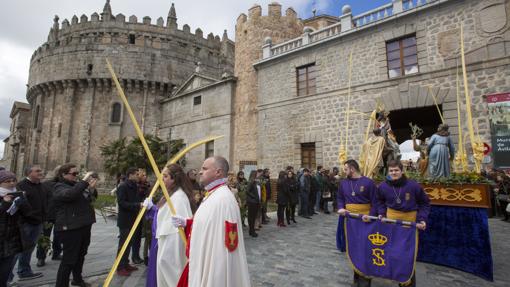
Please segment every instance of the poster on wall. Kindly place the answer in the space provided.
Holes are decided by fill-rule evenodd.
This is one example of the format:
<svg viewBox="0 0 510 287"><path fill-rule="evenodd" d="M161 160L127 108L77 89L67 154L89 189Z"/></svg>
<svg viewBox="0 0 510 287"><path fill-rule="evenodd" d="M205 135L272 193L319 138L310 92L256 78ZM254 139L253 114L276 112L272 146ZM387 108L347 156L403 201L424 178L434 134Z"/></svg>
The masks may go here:
<svg viewBox="0 0 510 287"><path fill-rule="evenodd" d="M510 92L508 93L503 93L499 94L487 95L486 98L488 105L490 125L491 125L492 145L492 153L494 161L494 167L500 169L510 169Z"/></svg>

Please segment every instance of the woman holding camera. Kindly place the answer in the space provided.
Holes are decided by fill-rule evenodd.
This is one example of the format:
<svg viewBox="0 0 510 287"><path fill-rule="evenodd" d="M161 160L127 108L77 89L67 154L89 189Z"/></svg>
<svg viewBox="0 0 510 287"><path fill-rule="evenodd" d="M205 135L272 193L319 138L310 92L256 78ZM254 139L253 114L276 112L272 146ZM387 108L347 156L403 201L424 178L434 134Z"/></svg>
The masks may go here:
<svg viewBox="0 0 510 287"><path fill-rule="evenodd" d="M95 186L98 180L97 175L91 172L87 173L81 181L78 177L79 173L76 165L68 163L61 166L58 170L55 180L56 182L53 197L56 216L55 229L58 233L63 245L63 258L59 267L57 275L56 287L65 287L69 286L69 281L70 273L73 272L73 278L72 285L84 287L91 286L83 280L82 273L84 258L87 253L90 242L92 224L96 222L94 210L92 203L97 197L97 192L95 192Z"/></svg>
<svg viewBox="0 0 510 287"><path fill-rule="evenodd" d="M21 217L28 214L30 207L22 192L16 192L16 176L12 173L2 169L0 172L0 287L5 287L10 278L12 281L11 273L14 266L14 258L16 254L33 246L26 246L22 239L21 224Z"/></svg>

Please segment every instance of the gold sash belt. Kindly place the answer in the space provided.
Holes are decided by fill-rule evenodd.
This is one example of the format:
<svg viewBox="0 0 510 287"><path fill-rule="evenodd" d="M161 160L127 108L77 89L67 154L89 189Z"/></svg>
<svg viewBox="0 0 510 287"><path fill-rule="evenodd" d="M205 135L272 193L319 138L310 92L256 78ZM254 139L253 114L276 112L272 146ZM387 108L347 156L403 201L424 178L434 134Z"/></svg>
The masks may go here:
<svg viewBox="0 0 510 287"><path fill-rule="evenodd" d="M350 212L354 213L358 213L367 215L370 213L371 205L372 204L346 204L346 209Z"/></svg>
<svg viewBox="0 0 510 287"><path fill-rule="evenodd" d="M386 217L390 219L406 221L414 222L416 221L417 211L411 211L407 212L399 211L394 209L388 208L387 211L387 215Z"/></svg>

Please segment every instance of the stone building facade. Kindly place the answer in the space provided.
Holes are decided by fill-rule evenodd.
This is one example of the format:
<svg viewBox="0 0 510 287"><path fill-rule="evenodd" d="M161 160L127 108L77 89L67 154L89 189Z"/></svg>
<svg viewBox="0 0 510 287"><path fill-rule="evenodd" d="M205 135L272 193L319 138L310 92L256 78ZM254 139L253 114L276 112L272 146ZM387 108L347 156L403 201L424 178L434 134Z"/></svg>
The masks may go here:
<svg viewBox="0 0 510 287"><path fill-rule="evenodd" d="M268 15L262 15L262 8L258 5L254 5L248 12L248 16L243 13L237 18L236 29L235 70L235 75L238 79L234 103L233 156L232 162L235 169L248 164L253 165L257 165L257 135L258 131L257 124L257 95L258 83L255 69L253 67L253 63L262 57L262 51L260 45L266 37L271 37L273 43L280 43L292 38L296 37L302 33L303 26L301 20L297 18L296 12L291 8L286 9L285 15L282 15L282 6L276 2L268 5Z"/></svg>
<svg viewBox="0 0 510 287"><path fill-rule="evenodd" d="M222 38L209 34L206 40L199 28L192 35L188 24L179 29L173 4L166 21L159 17L155 26L147 16L140 24L135 16L113 15L108 0L101 15L73 17L71 21L56 19L47 41L34 54L31 61L27 98L30 106L23 165L38 163L48 170L68 160L83 165L88 169L102 170L99 147L113 140L134 135L133 127L122 107L104 64L106 56L112 62L143 130L166 140L183 139L186 144L210 135L224 135L222 139L193 151L187 157L188 167L196 169L208 154L227 156L234 170L257 166L277 171L288 166L338 166L338 149L346 128L347 102L349 91L349 56L352 51L351 109L347 153L349 158L358 158L368 124L368 114L381 102L390 113L391 123L400 143L409 137L409 121L418 124L429 137L440 121L434 102L434 97L456 143L459 129L457 119L457 75L460 71L460 26L463 25L468 82L475 126L483 141L489 142L491 137L484 95L510 91L510 0L394 0L388 4L354 17L347 5L339 16L323 15L301 20L291 7L284 12L278 3L269 4L267 16L257 4L236 19L235 44L224 34ZM460 103L465 110L462 77L460 77ZM466 135L466 118L462 112L462 127Z"/></svg>
<svg viewBox="0 0 510 287"><path fill-rule="evenodd" d="M258 86L257 108L258 114L258 164L276 171L288 165L303 166L303 151L312 148L315 158L314 165L338 166L338 152L346 124L348 89L349 56L352 51L351 110L356 110L351 115L347 150L348 158L358 158L368 123L368 115L380 101L394 118L407 111L410 116L398 119L404 124L403 131L410 130L408 123L438 116L431 94L435 95L446 123L450 125L452 139L457 143L458 136L456 75L460 64L460 26L463 25L467 72L475 128L484 142L490 142L490 129L484 95L510 91L510 1L498 0L479 1L475 0L455 1L396 1L363 15L353 17L349 7L345 7L338 23L319 30L307 28L302 36L279 45L264 44L265 57L256 63ZM416 45L414 54L418 61L408 73L402 76L391 77L388 61L390 43L407 38ZM302 67L314 67L315 89L309 94L299 95L298 72ZM460 79L461 103L465 110L462 75ZM467 135L465 112L461 112L462 127ZM392 119L392 125L400 124Z"/></svg>
<svg viewBox="0 0 510 287"><path fill-rule="evenodd" d="M28 131L32 128L30 125L30 104L15 101L10 113L11 122L10 131L10 135L4 141L4 156L0 164L1 166L18 174L22 174L24 166L27 140L26 136Z"/></svg>
<svg viewBox="0 0 510 287"><path fill-rule="evenodd" d="M26 164L41 164L47 171L64 162L73 162L93 170L102 170L100 146L119 138L135 136L134 128L123 108L106 66L105 59L109 59L115 69L138 121L145 133L158 135L162 119L163 101L192 74L199 62L203 74L216 78L225 73L233 74L234 43L227 38L226 31L222 38L211 33L205 38L200 27L192 34L187 24L178 29L175 7L171 6L166 22L160 17L154 24L149 17L144 17L141 22L134 15L127 18L122 14L113 15L109 0L100 15L94 12L89 19L86 15L72 17L71 23L67 19L60 23L57 15L48 37L48 41L35 51L31 59L27 98L31 108L33 127L28 134Z"/></svg>
<svg viewBox="0 0 510 287"><path fill-rule="evenodd" d="M160 138L177 139L182 139L184 143L192 143L211 136L223 136L223 137L192 150L186 156L186 166L190 168L199 168L205 158L214 155L221 155L228 159L232 158L232 135L233 121L232 112L236 83L236 79L226 73L219 79L206 76L201 74L199 68L198 71L191 76L171 97L162 101L162 118L159 132Z"/></svg>

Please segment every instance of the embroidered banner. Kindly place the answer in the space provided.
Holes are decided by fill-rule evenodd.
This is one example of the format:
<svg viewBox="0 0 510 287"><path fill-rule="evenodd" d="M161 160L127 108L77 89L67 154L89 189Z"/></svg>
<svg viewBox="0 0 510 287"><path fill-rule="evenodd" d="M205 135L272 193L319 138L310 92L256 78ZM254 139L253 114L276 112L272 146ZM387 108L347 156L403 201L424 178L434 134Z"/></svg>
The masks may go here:
<svg viewBox="0 0 510 287"><path fill-rule="evenodd" d="M388 279L404 283L410 281L413 274L416 260L417 251L418 233L415 227L409 227L396 224L384 223L378 220L364 223L361 219L345 217L345 228L346 244L348 257L352 264L356 272L366 277L376 277Z"/></svg>

